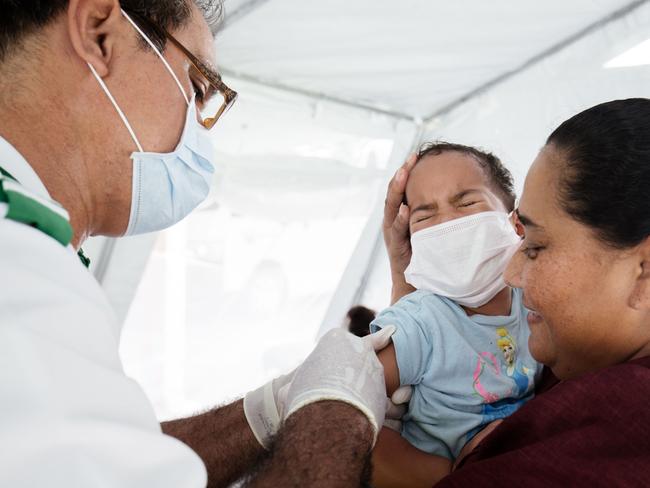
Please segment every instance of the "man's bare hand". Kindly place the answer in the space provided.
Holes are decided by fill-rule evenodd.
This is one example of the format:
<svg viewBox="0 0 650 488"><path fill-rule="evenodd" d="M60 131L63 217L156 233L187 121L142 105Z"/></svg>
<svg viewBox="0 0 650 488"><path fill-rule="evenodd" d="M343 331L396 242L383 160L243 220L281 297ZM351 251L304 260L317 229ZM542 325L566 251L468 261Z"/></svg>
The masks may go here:
<svg viewBox="0 0 650 488"><path fill-rule="evenodd" d="M404 279L404 273L410 261L412 252L410 243L409 222L410 210L404 202L406 186L410 172L416 163L416 156L412 154L398 170L389 183L384 209L383 232L385 243L389 257L393 284L393 294L392 303L414 290Z"/></svg>
<svg viewBox="0 0 650 488"><path fill-rule="evenodd" d="M305 487L318 488L357 488L368 484L370 476L369 454L373 443L374 433L372 427L363 413L349 404L337 401L324 401L307 405L288 418L278 434L267 462L263 463L245 486L249 488L301 488Z"/></svg>

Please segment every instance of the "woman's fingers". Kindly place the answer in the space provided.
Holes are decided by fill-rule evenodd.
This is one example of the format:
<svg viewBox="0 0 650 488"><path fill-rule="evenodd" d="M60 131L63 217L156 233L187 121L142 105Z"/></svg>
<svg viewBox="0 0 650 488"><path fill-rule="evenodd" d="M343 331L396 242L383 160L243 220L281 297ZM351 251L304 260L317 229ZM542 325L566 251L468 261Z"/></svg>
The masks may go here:
<svg viewBox="0 0 650 488"><path fill-rule="evenodd" d="M415 154L411 154L404 164L404 168L410 173L417 161L417 155Z"/></svg>
<svg viewBox="0 0 650 488"><path fill-rule="evenodd" d="M399 208L398 213L396 217L393 221L392 228L392 238L396 238L401 241L405 240L408 241L409 235L409 223L410 211L409 207L405 204L401 204Z"/></svg>
<svg viewBox="0 0 650 488"><path fill-rule="evenodd" d="M388 187L385 203L383 228L386 230L390 229L398 215L400 207L404 200L405 188L409 173L416 161L415 155L411 155L404 164L400 167L391 180Z"/></svg>
<svg viewBox="0 0 650 488"><path fill-rule="evenodd" d="M389 229L398 215L399 209L403 202L406 178L404 169L400 168L396 173L390 182L388 187L384 210L384 221L383 223L384 229Z"/></svg>

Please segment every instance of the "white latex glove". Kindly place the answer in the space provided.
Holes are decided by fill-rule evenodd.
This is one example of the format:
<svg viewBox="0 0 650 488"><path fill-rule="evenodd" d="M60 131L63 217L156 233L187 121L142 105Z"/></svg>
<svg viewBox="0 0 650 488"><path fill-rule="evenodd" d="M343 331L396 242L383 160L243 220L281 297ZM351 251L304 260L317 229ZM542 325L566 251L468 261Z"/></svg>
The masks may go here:
<svg viewBox="0 0 650 488"><path fill-rule="evenodd" d="M329 331L319 342L314 350L296 371L287 393L285 419L303 407L312 403L331 400L345 402L358 409L367 416L373 428L376 440L379 428L383 424L388 403L385 387L383 368L374 351L384 348L389 342L395 327L385 327L381 331L367 336L361 339L340 328Z"/></svg>
<svg viewBox="0 0 650 488"><path fill-rule="evenodd" d="M384 426L391 428L400 433L402 424L401 419L406 412L412 395L412 386L405 385L398 388L389 399L387 397L387 403ZM396 329L392 324L383 328L384 334L377 333L366 336L363 340L368 340L371 344L375 352L379 352L389 344L392 336Z"/></svg>
<svg viewBox="0 0 650 488"><path fill-rule="evenodd" d="M258 441L265 449L269 450L272 439L276 434L281 425L283 417L286 395L290 383L295 373L295 370L290 373L281 376L246 394L244 398L244 412L249 425L253 433Z"/></svg>
<svg viewBox="0 0 650 488"><path fill-rule="evenodd" d="M398 388L389 399L389 403L386 414L386 418L383 425L401 434L402 427L402 423L401 419L408 409L408 404L412 396L413 390L412 386L408 385L405 385Z"/></svg>
<svg viewBox="0 0 650 488"><path fill-rule="evenodd" d="M286 397L296 370L274 379L257 389L247 393L244 398L244 413L254 435L258 441L265 449L269 449L273 438L277 433L285 416L286 410ZM401 418L407 410L404 404L409 402L412 391L410 387L400 387L387 401L385 425L389 426L395 430L401 431ZM377 352L387 346L394 331L393 326L381 335L377 334L370 335L364 338Z"/></svg>

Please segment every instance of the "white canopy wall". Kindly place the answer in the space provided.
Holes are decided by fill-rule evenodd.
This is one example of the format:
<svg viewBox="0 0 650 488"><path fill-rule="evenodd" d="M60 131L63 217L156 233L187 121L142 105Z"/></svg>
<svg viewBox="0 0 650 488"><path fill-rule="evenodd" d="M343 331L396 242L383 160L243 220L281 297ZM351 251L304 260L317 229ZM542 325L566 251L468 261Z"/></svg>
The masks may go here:
<svg viewBox="0 0 650 488"><path fill-rule="evenodd" d="M513 171L520 189L527 168L550 130L568 115L600 101L631 96L649 96L647 67L603 69L603 63L650 36L650 1L587 0L532 2L462 0L455 2L425 0L389 1L226 0L227 22L216 42L218 59L227 82L240 92L240 100L214 132L220 163L209 200L187 220L160 235L117 240L94 239L86 251L95 258L93 268L125 324L121 351L126 370L146 388L160 417L176 416L234 397L296 364L311 349L317 336L340 323L349 305L360 302L379 309L387 305L391 285L379 228L386 182L406 156L422 140L442 138L494 150Z"/></svg>

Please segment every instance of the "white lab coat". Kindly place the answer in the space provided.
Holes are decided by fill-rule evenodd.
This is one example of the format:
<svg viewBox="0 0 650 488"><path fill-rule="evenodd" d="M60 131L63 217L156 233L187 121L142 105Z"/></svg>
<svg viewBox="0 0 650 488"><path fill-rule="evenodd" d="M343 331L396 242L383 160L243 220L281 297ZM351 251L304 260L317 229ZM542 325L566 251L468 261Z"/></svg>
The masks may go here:
<svg viewBox="0 0 650 488"><path fill-rule="evenodd" d="M5 219L6 206L0 205L0 487L205 487L207 480L205 468L199 457L183 443L162 433L151 406L140 386L125 375L118 354L120 327L101 288L70 247L66 248L54 239L31 227ZM47 191L33 170L15 149L0 137L0 165L30 190L47 197Z"/></svg>

